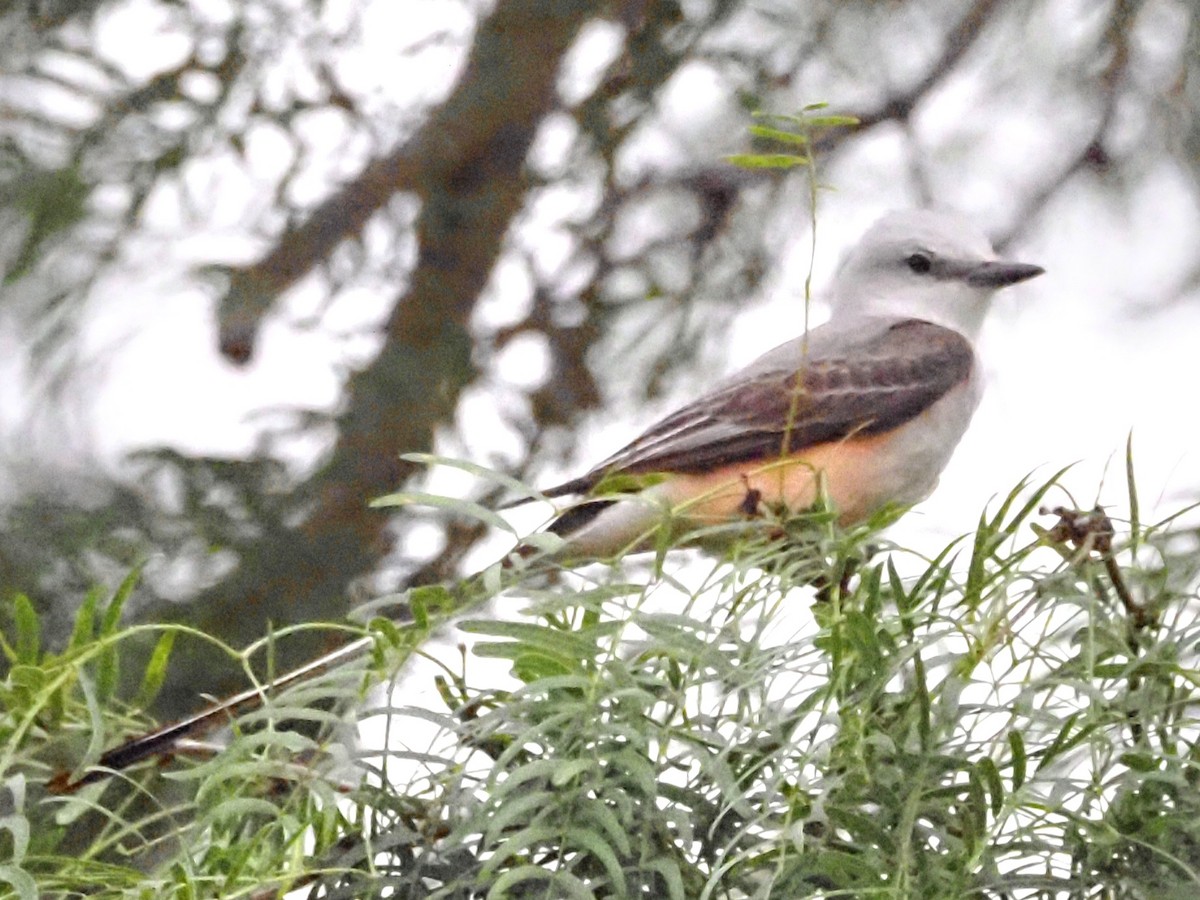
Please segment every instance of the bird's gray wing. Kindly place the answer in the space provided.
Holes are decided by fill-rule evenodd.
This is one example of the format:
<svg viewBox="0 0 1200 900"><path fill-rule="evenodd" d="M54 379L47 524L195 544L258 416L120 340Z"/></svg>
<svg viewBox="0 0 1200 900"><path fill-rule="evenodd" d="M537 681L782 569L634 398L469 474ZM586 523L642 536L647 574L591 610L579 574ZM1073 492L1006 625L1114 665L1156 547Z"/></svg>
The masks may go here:
<svg viewBox="0 0 1200 900"><path fill-rule="evenodd" d="M970 376L975 356L970 342L958 332L925 321L910 319L874 319L855 330L827 325L814 330L807 336L777 348L708 394L669 415L585 475L542 492L549 497L588 492L607 479L656 473L697 473L748 460L762 461L854 435L871 435L891 430L914 418Z"/></svg>

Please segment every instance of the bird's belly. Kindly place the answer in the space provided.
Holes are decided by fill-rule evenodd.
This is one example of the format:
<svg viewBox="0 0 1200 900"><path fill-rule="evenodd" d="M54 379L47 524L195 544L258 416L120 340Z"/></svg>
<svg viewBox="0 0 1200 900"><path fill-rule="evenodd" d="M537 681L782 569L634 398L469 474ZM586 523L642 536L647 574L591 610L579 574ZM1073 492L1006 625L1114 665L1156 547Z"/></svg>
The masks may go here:
<svg viewBox="0 0 1200 900"><path fill-rule="evenodd" d="M973 383L967 382L955 388L914 419L889 432L843 439L810 447L797 454L772 460L736 463L708 473L675 476L652 489L686 518L704 524L721 522L754 509L754 501L798 511L815 503L821 483L839 513L839 520L847 524L862 521L888 504L908 505L926 498L936 485L939 476L966 429L979 396Z"/></svg>

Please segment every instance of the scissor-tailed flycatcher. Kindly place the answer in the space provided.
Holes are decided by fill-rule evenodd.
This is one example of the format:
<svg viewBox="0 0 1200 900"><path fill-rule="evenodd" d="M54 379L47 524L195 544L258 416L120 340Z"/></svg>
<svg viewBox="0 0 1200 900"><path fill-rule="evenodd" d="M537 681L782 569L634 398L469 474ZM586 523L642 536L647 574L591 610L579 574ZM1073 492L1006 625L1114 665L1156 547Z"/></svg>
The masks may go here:
<svg viewBox="0 0 1200 900"><path fill-rule="evenodd" d="M638 545L667 517L684 526L714 524L747 516L760 503L802 511L816 501L819 479L844 523L861 521L888 504L909 505L929 495L978 405L981 388L973 346L995 290L1042 274L1039 266L999 260L987 238L956 215L924 211L893 212L877 222L847 256L830 290L831 321L778 347L657 424L584 475L543 492L549 498L581 493L586 499L563 513L549 528L567 541L556 555L569 560L612 556ZM647 485L635 496L586 498L606 483L634 484L640 476Z"/></svg>
<svg viewBox="0 0 1200 900"><path fill-rule="evenodd" d="M830 291L832 320L802 337L779 346L665 419L583 476L545 491L544 497L585 496L549 526L566 544L553 555L565 561L608 557L640 544L663 520L664 513L696 526L747 517L759 502L801 510L815 501L820 478L844 522L858 522L888 504L912 504L928 496L973 415L981 390L973 345L995 290L1042 274L1039 266L998 260L988 240L964 220L946 213L898 212L881 218L847 256ZM276 680L272 685L231 697L181 722L125 743L103 755L99 765L118 770L146 757L170 751L180 741L261 702L268 690L297 682L358 657L374 645L373 638L363 638ZM591 492L623 476L641 477L647 486L637 495L594 496ZM71 784L64 774L59 790L72 790L104 775L95 769Z"/></svg>

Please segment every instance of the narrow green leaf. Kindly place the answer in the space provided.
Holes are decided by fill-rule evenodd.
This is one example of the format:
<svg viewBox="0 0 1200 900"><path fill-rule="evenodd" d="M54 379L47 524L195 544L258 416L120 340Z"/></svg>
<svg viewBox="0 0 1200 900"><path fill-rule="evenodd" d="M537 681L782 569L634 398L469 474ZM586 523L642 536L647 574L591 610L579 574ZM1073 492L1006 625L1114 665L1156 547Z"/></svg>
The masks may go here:
<svg viewBox="0 0 1200 900"><path fill-rule="evenodd" d="M642 863L642 868L654 872L660 876L666 884L669 900L685 900L686 894L681 871L676 860L664 856L660 856Z"/></svg>
<svg viewBox="0 0 1200 900"><path fill-rule="evenodd" d="M124 607L140 579L142 565L138 564L130 571L118 587L104 612L101 625L100 636L105 637L110 636L118 630Z"/></svg>
<svg viewBox="0 0 1200 900"><path fill-rule="evenodd" d="M423 597L419 595L409 597L410 611L413 618L413 625L422 632L428 631L430 625L429 612Z"/></svg>
<svg viewBox="0 0 1200 900"><path fill-rule="evenodd" d="M255 816L262 816L269 819L278 816L280 810L275 804L263 799L253 797L235 796L207 810L206 818L212 822L235 822ZM252 773L257 770L253 769L248 770ZM229 774L223 771L223 775Z"/></svg>
<svg viewBox="0 0 1200 900"><path fill-rule="evenodd" d="M119 677L119 658L115 644L108 644L98 654L96 660L96 669L95 688L101 702L105 703L113 696Z"/></svg>
<svg viewBox="0 0 1200 900"><path fill-rule="evenodd" d="M606 475L587 493L591 497L607 497L619 495L630 495L639 493L664 482L668 476L664 473L651 472L638 474L616 473Z"/></svg>
<svg viewBox="0 0 1200 900"><path fill-rule="evenodd" d="M632 749L624 748L612 754L609 761L609 773L618 772L622 781L636 786L642 798L653 798L656 794L656 772L651 762L643 755ZM702 756L701 760L707 758Z"/></svg>
<svg viewBox="0 0 1200 900"><path fill-rule="evenodd" d="M411 588L408 593L409 603L421 603L424 615L428 616L431 613L445 613L453 611L456 605L456 598L452 592L442 585L425 585Z"/></svg>
<svg viewBox="0 0 1200 900"><path fill-rule="evenodd" d="M544 758L536 758L507 770L503 781L493 786L493 798L506 804L515 796L525 796L533 789L528 783L538 781L547 781L561 763L558 759ZM494 769L493 777L502 773L499 769ZM512 764L510 760L506 765L510 768Z"/></svg>
<svg viewBox="0 0 1200 900"><path fill-rule="evenodd" d="M911 598L905 588L899 572L895 565L894 558L889 555L885 562L888 578L889 589L893 600L902 617L902 624L911 639L912 635L912 626L910 615L916 604L915 595Z"/></svg>
<svg viewBox="0 0 1200 900"><path fill-rule="evenodd" d="M519 794L507 793L503 801L496 804L494 814L488 817L486 829L483 834L483 846L488 847L495 845L504 839L503 835L507 832L525 827L553 805L556 796L550 791L526 789Z"/></svg>
<svg viewBox="0 0 1200 900"><path fill-rule="evenodd" d="M883 604L882 577L882 566L872 566L860 572L859 582L857 593L862 599L863 608L865 613L874 620L878 619Z"/></svg>
<svg viewBox="0 0 1200 900"><path fill-rule="evenodd" d="M613 886L620 889L624 886L624 875L623 868L616 854L600 833L576 827L564 830L562 837L564 847L583 850L600 862Z"/></svg>
<svg viewBox="0 0 1200 900"><path fill-rule="evenodd" d="M414 491L403 491L384 496L371 501L368 505L372 508L417 505L441 509L451 513L476 519L492 527L516 537L517 533L511 524L496 512L476 502L460 498L452 498L426 492Z"/></svg>
<svg viewBox="0 0 1200 900"><path fill-rule="evenodd" d="M971 767L968 771L967 801L964 805L964 818L968 824L968 835L972 840L975 847L981 846L986 836L987 824L987 806L986 792L977 767Z"/></svg>
<svg viewBox="0 0 1200 900"><path fill-rule="evenodd" d="M857 117L845 115L827 115L825 116L815 116L807 118L807 123L810 128L815 129L856 126L860 124L860 120Z"/></svg>
<svg viewBox="0 0 1200 900"><path fill-rule="evenodd" d="M494 854L485 862L480 873L480 880L486 882L495 876L511 857L527 855L544 846L557 844L560 837L560 830L548 824L537 823L518 830L506 833L496 845Z"/></svg>
<svg viewBox="0 0 1200 900"><path fill-rule="evenodd" d="M976 770L979 774L981 779L986 786L991 797L990 809L994 816L998 816L1003 808L1004 798L1004 789L998 768L993 760L988 757L983 757L976 765Z"/></svg>
<svg viewBox="0 0 1200 900"><path fill-rule="evenodd" d="M804 125L807 119L802 115L796 115L784 113L761 111L756 111L751 114L754 119L761 122L776 122L785 124L791 126L799 127Z"/></svg>
<svg viewBox="0 0 1200 900"><path fill-rule="evenodd" d="M395 621L383 616L372 618L367 627L372 633L381 635L389 646L398 647L408 643L403 629ZM424 605L421 605L421 616L425 617Z"/></svg>
<svg viewBox="0 0 1200 900"><path fill-rule="evenodd" d="M581 669L577 662L561 655L553 655L538 651L526 651L518 654L513 660L513 674L525 684L532 684L547 678L557 677L578 673Z"/></svg>
<svg viewBox="0 0 1200 900"><path fill-rule="evenodd" d="M68 646L71 650L77 650L89 644L95 638L95 625L96 613L104 593L102 587L96 586L86 593L82 602L76 612L72 633Z"/></svg>
<svg viewBox="0 0 1200 900"><path fill-rule="evenodd" d="M609 843L616 848L618 853L629 857L633 852L630 835L618 819L611 805L606 802L589 802L578 808L575 814L579 819L594 825L603 831ZM618 791L618 796L624 799L627 795L623 791Z"/></svg>
<svg viewBox="0 0 1200 900"><path fill-rule="evenodd" d="M39 619L36 611L28 597L23 594L17 594L13 599L13 615L16 634L14 648L17 663L35 666L39 660L41 644L41 632Z"/></svg>
<svg viewBox="0 0 1200 900"><path fill-rule="evenodd" d="M566 760L556 767L551 777L551 785L556 788L562 788L579 775L596 769L596 760L587 758Z"/></svg>
<svg viewBox="0 0 1200 900"><path fill-rule="evenodd" d="M981 601L983 588L986 582L985 567L993 534L992 525L987 521L986 512L980 516L976 530L963 593L963 604L970 609L976 608Z"/></svg>
<svg viewBox="0 0 1200 900"><path fill-rule="evenodd" d="M1129 522L1131 547L1136 551L1141 541L1140 508L1135 476L1133 448L1133 435L1132 430L1128 433L1126 448L1126 472L1129 512Z"/></svg>
<svg viewBox="0 0 1200 900"><path fill-rule="evenodd" d="M764 169L769 168L780 169L792 168L809 164L809 159L803 156L787 154L733 154L725 157L726 161L735 166L752 169Z"/></svg>
<svg viewBox="0 0 1200 900"><path fill-rule="evenodd" d="M469 620L457 624L460 629L468 633L509 638L529 648L540 648L557 655L562 654L578 659L589 659L594 657L597 651L596 641L583 636L579 633L528 622L491 621L485 620Z"/></svg>
<svg viewBox="0 0 1200 900"><path fill-rule="evenodd" d="M133 568L117 588L102 615L98 638L107 638L115 635L119 628L124 607L140 579L141 564ZM97 656L95 686L99 699L103 703L113 696L119 679L119 658L115 641L109 641Z"/></svg>
<svg viewBox="0 0 1200 900"><path fill-rule="evenodd" d="M177 632L173 630L167 630L161 635L153 651L146 667L140 687L135 701L137 706L144 709L150 705L156 697L165 680L169 660Z"/></svg>
<svg viewBox="0 0 1200 900"><path fill-rule="evenodd" d="M89 678L87 672L82 671L78 679L78 685L83 696L88 714L89 724L89 742L84 758L88 763L93 763L99 759L105 748L105 743L108 738L104 723L104 713L99 699L96 694L93 681Z"/></svg>
<svg viewBox="0 0 1200 900"><path fill-rule="evenodd" d="M1027 770L1027 755L1022 735L1017 731L1013 730L1008 733L1008 741L1012 755L1012 789L1015 793L1025 782Z"/></svg>
<svg viewBox="0 0 1200 900"><path fill-rule="evenodd" d="M880 876L878 855L873 859L860 854L856 845L851 852L828 848L824 849L814 858L806 858L803 872L806 879L828 882L845 888L854 887L864 889L878 885ZM833 893L854 897L869 896L873 891L858 891L842 890Z"/></svg>
<svg viewBox="0 0 1200 900"><path fill-rule="evenodd" d="M811 141L807 135L760 125L749 126L749 132L754 136L779 142L800 145L806 145Z"/></svg>
<svg viewBox="0 0 1200 900"><path fill-rule="evenodd" d="M1159 761L1154 755L1147 753L1130 751L1120 754L1119 761L1133 771L1141 773L1145 773L1155 771L1159 768Z"/></svg>
<svg viewBox="0 0 1200 900"><path fill-rule="evenodd" d="M547 500L541 492L502 472L464 460L439 456L432 454L414 452L399 455L403 460L427 466L442 466L467 472L483 480L497 484L512 492L530 500Z"/></svg>
<svg viewBox="0 0 1200 900"><path fill-rule="evenodd" d="M1071 731L1075 723L1080 718L1080 713L1073 713L1066 719L1055 738L1050 745L1044 752L1038 766L1038 770L1051 763L1068 744L1072 739Z"/></svg>
<svg viewBox="0 0 1200 900"><path fill-rule="evenodd" d="M554 870L535 865L527 864L505 871L489 888L487 896L488 900L505 900L517 896L528 896L563 897L573 900L595 900L596 895L578 878L562 870ZM529 890L513 891L512 889L523 882L536 880L548 882L545 892L534 892ZM480 877L486 882L490 876L486 870Z"/></svg>
<svg viewBox="0 0 1200 900"><path fill-rule="evenodd" d="M942 594L961 545L970 536L965 534L957 537L948 544L928 565L925 571L918 576L909 593L914 597L923 597L932 593L935 598L940 598Z"/></svg>
<svg viewBox="0 0 1200 900"><path fill-rule="evenodd" d="M1039 508L1046 494L1059 483L1061 479L1074 465L1069 465L1061 468L1039 486L1004 528L1005 534L1009 535L1014 534L1017 530L1035 510ZM1009 504L1027 485L1030 479L1026 477L1010 495L1003 508L1008 509Z"/></svg>

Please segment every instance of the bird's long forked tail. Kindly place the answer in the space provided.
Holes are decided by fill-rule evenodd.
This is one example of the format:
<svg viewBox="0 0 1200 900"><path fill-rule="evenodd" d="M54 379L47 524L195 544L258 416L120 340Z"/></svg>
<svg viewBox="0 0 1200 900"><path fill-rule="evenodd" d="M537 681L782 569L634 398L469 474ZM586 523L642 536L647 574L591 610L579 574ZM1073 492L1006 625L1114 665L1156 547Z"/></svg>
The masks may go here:
<svg viewBox="0 0 1200 900"><path fill-rule="evenodd" d="M72 794L86 786L108 778L152 757L166 757L183 749L187 743L265 705L284 689L308 682L325 673L362 660L383 643L401 651L401 664L429 633L477 607L516 582L540 571L559 568L553 560L554 550L563 543L552 530L538 535L527 536L517 547L498 562L455 583L452 587L429 585L412 588L405 594L407 618L381 620L381 627L280 676L213 703L193 715L127 740L103 753L80 771L59 771L47 782L50 792L61 795ZM519 488L524 495L516 503L546 498L505 477L505 486ZM426 463L440 461L422 454L409 454L414 461ZM482 472L478 467L456 463L460 468Z"/></svg>
<svg viewBox="0 0 1200 900"><path fill-rule="evenodd" d="M50 792L61 795L74 793L86 786L101 781L152 757L165 757L177 752L188 742L263 706L285 689L311 681L323 674L366 659L377 648L398 651L402 664L431 632L484 603L503 587L501 570L509 567L496 565L463 579L451 589L438 585L413 588L407 595L407 617L403 620L387 620L387 625L372 629L369 633L269 681L213 703L189 717L130 739L108 750L81 772L59 771L47 782Z"/></svg>
<svg viewBox="0 0 1200 900"><path fill-rule="evenodd" d="M283 690L312 681L323 674L363 660L376 649L399 651L401 665L431 632L478 607L507 588L540 573L561 570L563 562L558 553L565 545L553 525L545 531L527 537L500 561L450 586L430 585L411 588L405 595L406 619L376 619L378 626L369 633L263 684L215 702L187 718L130 739L103 753L79 774L63 770L51 778L47 787L55 794L68 794L117 774L148 758L168 756L183 750L190 741L263 706ZM821 501L795 519L818 524L823 530L837 518L823 495ZM581 503L583 525L591 518L594 507L616 502L612 497ZM672 517L666 511L662 519L646 531L644 538L656 532L671 534ZM758 520L773 531L772 517L748 510L744 522ZM732 525L701 528L695 534L724 534ZM563 518L570 524L579 524L569 509ZM627 549L634 550L643 540L634 540ZM795 536L775 535L790 543ZM820 588L819 579L808 582Z"/></svg>

